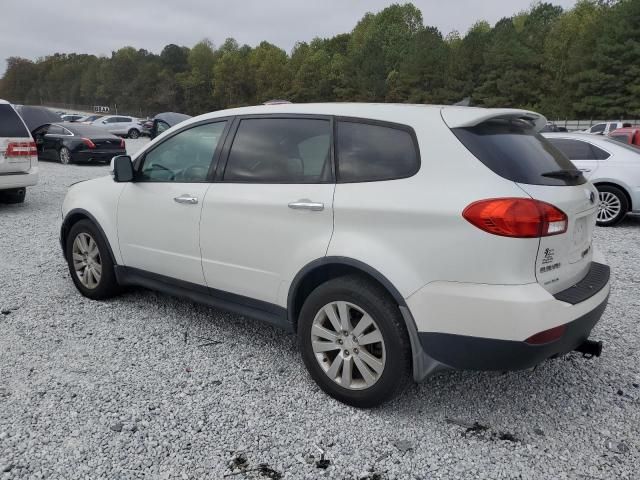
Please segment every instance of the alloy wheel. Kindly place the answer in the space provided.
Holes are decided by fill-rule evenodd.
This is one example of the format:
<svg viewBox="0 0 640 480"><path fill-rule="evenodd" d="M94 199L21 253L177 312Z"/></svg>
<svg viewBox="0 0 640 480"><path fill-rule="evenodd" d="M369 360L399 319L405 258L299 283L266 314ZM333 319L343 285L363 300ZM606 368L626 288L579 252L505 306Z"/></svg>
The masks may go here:
<svg viewBox="0 0 640 480"><path fill-rule="evenodd" d="M371 316L360 307L352 303L337 300L326 305L315 316L311 330L311 338L313 351L317 361L321 368L330 379L344 388L352 390L361 390L373 386L379 379L385 369L386 355L385 345L380 329Z"/></svg>
<svg viewBox="0 0 640 480"><path fill-rule="evenodd" d="M84 232L80 232L74 240L72 249L73 263L73 267L76 274L82 285L89 289L94 289L99 285L102 274L102 265L100 253L97 243L89 233Z"/></svg>
<svg viewBox="0 0 640 480"><path fill-rule="evenodd" d="M597 220L600 222L610 222L619 216L622 208L622 202L614 193L603 191L605 192L599 192L599 202L597 216Z"/></svg>
<svg viewBox="0 0 640 480"><path fill-rule="evenodd" d="M59 154L60 154L60 160L62 164L69 164L71 159L70 151L65 147L62 147Z"/></svg>

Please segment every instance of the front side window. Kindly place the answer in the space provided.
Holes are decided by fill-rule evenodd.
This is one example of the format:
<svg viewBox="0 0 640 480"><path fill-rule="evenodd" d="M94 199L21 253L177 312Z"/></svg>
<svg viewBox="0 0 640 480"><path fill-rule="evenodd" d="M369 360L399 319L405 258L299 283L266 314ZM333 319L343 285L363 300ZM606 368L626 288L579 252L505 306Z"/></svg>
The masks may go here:
<svg viewBox="0 0 640 480"><path fill-rule="evenodd" d="M343 183L378 181L405 178L413 175L418 171L420 163L417 147L410 132L404 129L374 124L348 121L338 121L337 128L337 141L336 145L338 182Z"/></svg>
<svg viewBox="0 0 640 480"><path fill-rule="evenodd" d="M209 170L217 147L224 131L226 122L217 122L194 127L176 134L158 145L145 155L142 165L136 178L137 181L156 182L203 182L207 180Z"/></svg>
<svg viewBox="0 0 640 480"><path fill-rule="evenodd" d="M231 182L269 183L321 183L330 180L331 126L330 120L302 118L263 118L241 120L231 147L223 180Z"/></svg>
<svg viewBox="0 0 640 480"><path fill-rule="evenodd" d="M158 135L169 129L170 127L167 123L161 120L156 120L157 124L156 130Z"/></svg>

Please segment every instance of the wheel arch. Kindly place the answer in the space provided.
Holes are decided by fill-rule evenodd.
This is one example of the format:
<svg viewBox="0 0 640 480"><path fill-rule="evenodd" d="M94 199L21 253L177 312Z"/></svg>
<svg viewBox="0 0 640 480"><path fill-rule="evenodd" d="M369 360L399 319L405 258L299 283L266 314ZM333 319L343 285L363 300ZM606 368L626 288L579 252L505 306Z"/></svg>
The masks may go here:
<svg viewBox="0 0 640 480"><path fill-rule="evenodd" d="M98 221L92 214L85 210L80 208L75 208L67 213L62 223L60 233L60 241L63 253L63 255L66 255L66 244L68 235L73 225L82 220L89 220L96 226L103 238L107 246L109 254L114 264L117 264L116 257L113 251L108 237Z"/></svg>
<svg viewBox="0 0 640 480"><path fill-rule="evenodd" d="M613 181L605 180L600 181L594 181L593 183L596 188L600 186L608 186L617 188L621 190L625 196L627 200L629 208L628 212L629 211L633 211L638 206L633 205L633 201L627 187Z"/></svg>
<svg viewBox="0 0 640 480"><path fill-rule="evenodd" d="M382 287L400 307L406 307L406 301L394 285L382 274L372 267L361 261L347 257L324 257L311 262L301 269L291 282L287 298L287 308L289 320L295 332L297 329L297 319L305 299L314 288L327 281L348 274L360 274Z"/></svg>

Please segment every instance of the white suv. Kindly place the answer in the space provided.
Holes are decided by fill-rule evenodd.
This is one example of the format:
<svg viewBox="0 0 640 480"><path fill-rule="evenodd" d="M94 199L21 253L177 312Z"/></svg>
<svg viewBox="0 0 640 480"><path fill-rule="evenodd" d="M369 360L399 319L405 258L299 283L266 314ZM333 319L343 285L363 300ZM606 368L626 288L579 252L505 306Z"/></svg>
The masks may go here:
<svg viewBox="0 0 640 480"><path fill-rule="evenodd" d="M597 192L561 153L534 131L546 123L544 117L523 110L372 104L284 104L219 111L188 120L163 133L132 159L123 155L112 160L113 176L72 185L64 202L61 242L74 283L83 295L96 299L108 298L127 285L140 285L251 316L297 332L303 360L313 379L330 395L352 405L369 408L391 398L411 375L418 382L440 369L521 370L573 349L599 355L599 343L586 340L605 308L609 292L609 268L591 243L597 208Z"/></svg>
<svg viewBox="0 0 640 480"><path fill-rule="evenodd" d="M116 116L105 116L93 121L92 125L104 128L114 135L125 136L132 139L138 139L143 129L142 123L139 120L132 117L114 115Z"/></svg>
<svg viewBox="0 0 640 480"><path fill-rule="evenodd" d="M11 203L24 203L26 192L26 187L36 185L38 181L38 162L36 145L23 120L9 103L0 99L0 202Z"/></svg>

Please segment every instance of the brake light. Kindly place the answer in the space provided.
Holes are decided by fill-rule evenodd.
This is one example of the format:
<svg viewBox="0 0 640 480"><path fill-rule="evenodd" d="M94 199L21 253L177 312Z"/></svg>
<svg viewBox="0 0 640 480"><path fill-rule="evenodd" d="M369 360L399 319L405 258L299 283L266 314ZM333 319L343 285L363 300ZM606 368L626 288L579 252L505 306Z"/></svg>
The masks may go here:
<svg viewBox="0 0 640 480"><path fill-rule="evenodd" d="M123 139L121 139L120 146L120 148L124 149L125 147L126 149L125 140Z"/></svg>
<svg viewBox="0 0 640 480"><path fill-rule="evenodd" d="M92 149L96 147L96 146L92 140L87 138L82 138L82 142L89 148Z"/></svg>
<svg viewBox="0 0 640 480"><path fill-rule="evenodd" d="M568 220L567 215L556 207L548 203L537 200L524 198L494 198L475 202L466 207L462 214L465 219L482 230L495 235L519 238L535 238L561 234L567 232Z"/></svg>
<svg viewBox="0 0 640 480"><path fill-rule="evenodd" d="M37 150L35 142L31 141L29 142L11 142L7 144L7 148L5 152L5 158L15 157L37 156Z"/></svg>
<svg viewBox="0 0 640 480"><path fill-rule="evenodd" d="M525 340L525 343L532 345L539 345L549 343L553 341L557 340L562 337L566 329L566 325L561 325L556 327L543 331L533 335Z"/></svg>

